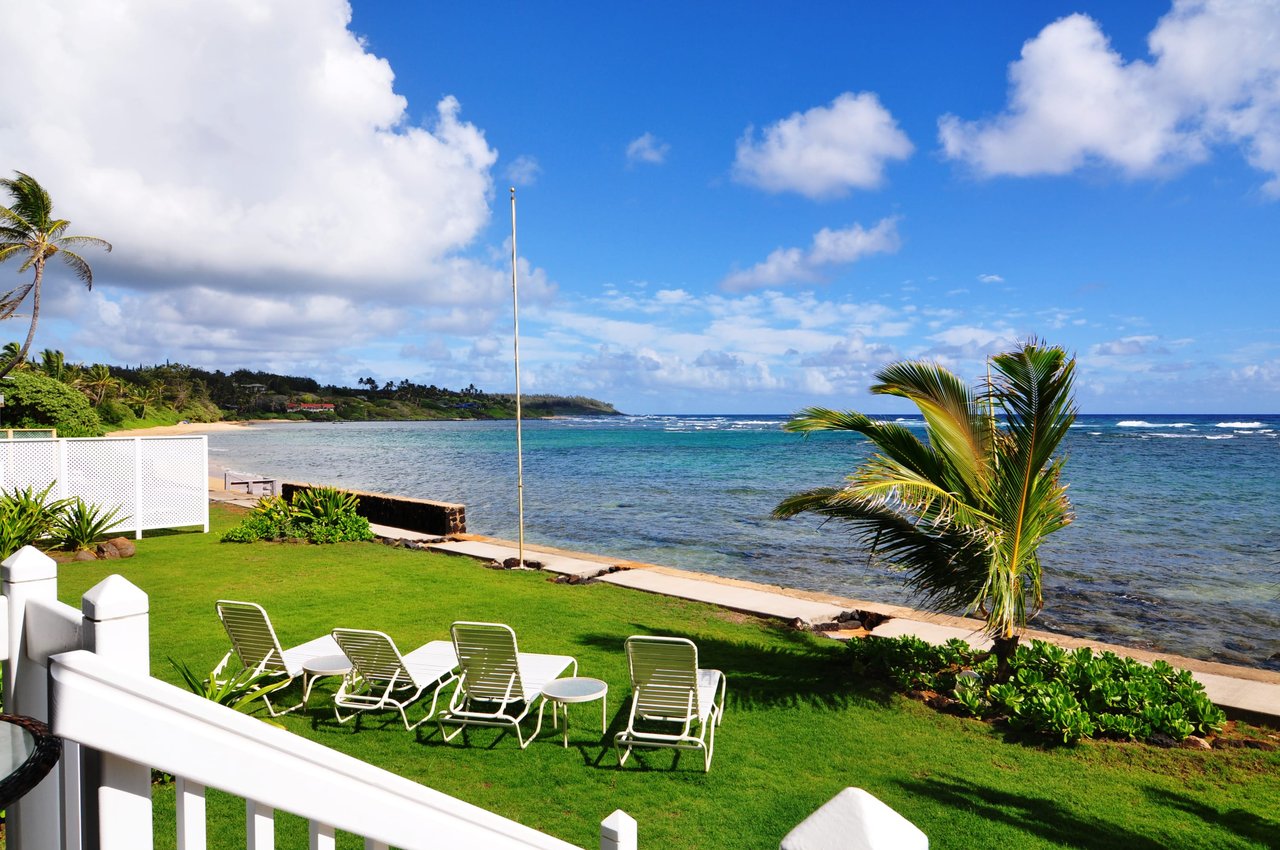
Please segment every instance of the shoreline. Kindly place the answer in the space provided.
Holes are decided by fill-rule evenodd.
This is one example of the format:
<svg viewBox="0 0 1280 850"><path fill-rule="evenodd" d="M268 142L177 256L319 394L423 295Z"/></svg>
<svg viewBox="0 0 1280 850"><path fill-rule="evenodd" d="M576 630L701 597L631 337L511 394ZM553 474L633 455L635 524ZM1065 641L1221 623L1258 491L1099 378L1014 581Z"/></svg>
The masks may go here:
<svg viewBox="0 0 1280 850"><path fill-rule="evenodd" d="M103 436L110 437L175 436L192 435L249 429L263 423L288 420L225 420L216 422L192 422L132 429L109 431Z"/></svg>

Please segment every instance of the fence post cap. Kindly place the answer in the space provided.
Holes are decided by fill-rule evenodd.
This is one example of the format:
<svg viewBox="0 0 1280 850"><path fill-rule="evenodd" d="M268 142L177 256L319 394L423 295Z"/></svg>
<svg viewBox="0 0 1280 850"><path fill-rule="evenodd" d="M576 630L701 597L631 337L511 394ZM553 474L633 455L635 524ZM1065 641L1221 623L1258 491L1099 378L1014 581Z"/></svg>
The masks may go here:
<svg viewBox="0 0 1280 850"><path fill-rule="evenodd" d="M615 811L604 819L601 824L601 837L620 843L628 840L635 842L637 835L637 821L620 809Z"/></svg>
<svg viewBox="0 0 1280 850"><path fill-rule="evenodd" d="M0 573L5 581L12 583L52 579L57 577L57 564L54 559L30 545L25 545L0 563Z"/></svg>
<svg viewBox="0 0 1280 850"><path fill-rule="evenodd" d="M116 619L148 613L149 601L147 594L122 576L115 574L104 579L84 594L82 598L82 613L88 619L101 622L107 620Z"/></svg>

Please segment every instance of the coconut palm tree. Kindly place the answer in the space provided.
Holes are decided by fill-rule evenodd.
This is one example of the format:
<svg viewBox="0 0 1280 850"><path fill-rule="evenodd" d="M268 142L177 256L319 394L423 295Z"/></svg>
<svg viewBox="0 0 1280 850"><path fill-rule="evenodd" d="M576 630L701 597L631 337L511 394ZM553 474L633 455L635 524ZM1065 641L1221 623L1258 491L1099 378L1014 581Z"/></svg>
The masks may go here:
<svg viewBox="0 0 1280 850"><path fill-rule="evenodd" d="M118 380L111 375L109 367L103 364L94 364L85 371L80 380L80 388L84 391L95 406L101 405L111 393L118 392L120 385Z"/></svg>
<svg viewBox="0 0 1280 850"><path fill-rule="evenodd" d="M65 359L65 355L63 351L45 348L40 356L39 368L46 375L58 381L65 382L68 375L68 369Z"/></svg>
<svg viewBox="0 0 1280 850"><path fill-rule="evenodd" d="M34 269L33 282L17 287L0 297L0 319L10 318L30 293L32 300L31 321L27 336L16 358L0 364L0 377L6 375L27 356L33 340L39 316L42 283L46 262L56 255L70 267L88 288L92 289L92 271L87 262L70 248L85 245L111 250L111 244L97 237L65 235L70 221L52 218L53 206L48 194L35 179L21 172L16 172L16 179L0 179L0 184L14 201L9 208L0 206L0 263L12 257L22 257L19 273Z"/></svg>
<svg viewBox="0 0 1280 850"><path fill-rule="evenodd" d="M938 364L911 361L893 364L880 371L870 392L907 398L917 405L925 421L925 441L900 425L855 413L814 408L804 411L784 427L797 433L850 430L866 436L879 451L857 468L844 488L821 488L789 496L773 512L783 519L807 512L848 523L871 552L906 570L907 584L933 606L983 615L999 663L997 679L1007 679L1010 661L1026 624L1043 606L1039 547L1047 537L1074 519L1060 475L1065 458L1053 456L1076 415L1072 391L1075 362L1061 349L1032 341L991 359L995 379L973 392L956 375Z"/></svg>

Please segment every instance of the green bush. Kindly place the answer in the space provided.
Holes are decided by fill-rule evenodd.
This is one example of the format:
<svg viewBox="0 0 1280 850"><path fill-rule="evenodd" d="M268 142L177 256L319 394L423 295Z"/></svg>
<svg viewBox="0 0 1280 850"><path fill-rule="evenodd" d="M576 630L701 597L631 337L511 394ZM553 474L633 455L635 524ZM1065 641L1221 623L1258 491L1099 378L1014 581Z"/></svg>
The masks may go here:
<svg viewBox="0 0 1280 850"><path fill-rule="evenodd" d="M328 487L319 487L296 491L290 504L280 497L263 497L245 520L225 533L221 538L222 542L251 542L267 539L304 538L313 543L330 543L372 540L373 536L368 521L357 514L358 496Z"/></svg>
<svg viewBox="0 0 1280 850"><path fill-rule="evenodd" d="M987 685L995 677L995 659L956 639L937 647L912 637L893 639L871 637L850 643L856 669L866 675L887 680L901 691L924 690L953 694L959 711L984 719L1002 719L1014 730L1069 743L1092 736L1142 741L1161 734L1179 741L1193 734L1208 734L1220 730L1226 716L1209 698L1187 670L1179 670L1160 660L1149 665L1108 652L1096 653L1087 647L1072 651L1037 640L1019 646L1013 662L1013 675L1007 683Z"/></svg>
<svg viewBox="0 0 1280 850"><path fill-rule="evenodd" d="M102 422L83 394L41 372L28 369L17 369L9 375L2 388L5 396L4 423L5 427L36 428L56 427L59 437L87 437L102 436Z"/></svg>
<svg viewBox="0 0 1280 850"><path fill-rule="evenodd" d="M127 419L132 417L132 411L129 407L118 401L109 399L104 401L94 409L102 422L111 425L120 425Z"/></svg>
<svg viewBox="0 0 1280 850"><path fill-rule="evenodd" d="M67 500L50 500L49 495L54 485L52 482L39 491L31 486L4 492L0 499L0 561L21 548L47 536L68 504Z"/></svg>

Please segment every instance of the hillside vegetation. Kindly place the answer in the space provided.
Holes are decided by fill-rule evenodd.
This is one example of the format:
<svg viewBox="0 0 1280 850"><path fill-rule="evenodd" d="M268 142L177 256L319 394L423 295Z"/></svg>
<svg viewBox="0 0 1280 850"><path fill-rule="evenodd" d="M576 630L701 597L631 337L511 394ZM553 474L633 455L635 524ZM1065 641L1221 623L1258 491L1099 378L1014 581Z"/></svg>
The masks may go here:
<svg viewBox="0 0 1280 850"><path fill-rule="evenodd" d="M379 383L371 377L362 378L354 388L323 385L311 378L240 369L227 373L180 364L126 366L67 363L63 352L46 349L37 360L20 364L0 387L4 397L0 414L4 428L56 427L60 436L94 436L106 431L172 424L182 421L207 422L224 419L267 418L325 421L476 419L507 419L515 417L514 395L487 393L472 385L458 391L404 380ZM536 395L523 397L522 416L529 418L592 415L620 415L611 404L589 398ZM17 344L9 343L0 360L17 355Z"/></svg>

